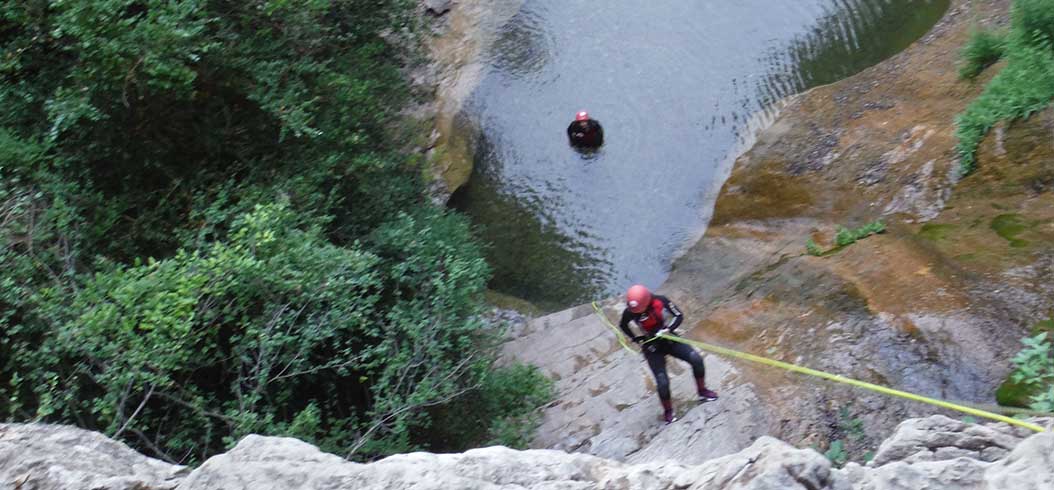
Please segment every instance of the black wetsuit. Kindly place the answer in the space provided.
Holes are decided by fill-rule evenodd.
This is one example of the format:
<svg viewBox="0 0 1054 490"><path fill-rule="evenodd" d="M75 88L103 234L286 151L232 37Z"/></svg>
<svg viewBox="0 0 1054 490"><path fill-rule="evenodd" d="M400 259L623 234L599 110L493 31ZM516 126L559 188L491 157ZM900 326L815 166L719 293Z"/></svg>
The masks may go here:
<svg viewBox="0 0 1054 490"><path fill-rule="evenodd" d="M680 325L683 319L683 313L664 296L653 295L651 303L642 313L636 314L625 308L619 326L625 335L642 345L642 351L655 378L659 397L663 402L668 402L671 397L665 359L668 354L690 364L699 390L704 390L705 367L702 358L694 349L685 344L655 337L658 331L665 328L671 332ZM629 326L632 321L645 333L642 335L634 335ZM674 318L668 326L664 323L664 312L668 312Z"/></svg>
<svg viewBox="0 0 1054 490"><path fill-rule="evenodd" d="M603 143L603 129L597 121L592 119L588 119L584 121L574 121L567 127L567 132L570 142L573 146L585 148L595 148L600 147Z"/></svg>

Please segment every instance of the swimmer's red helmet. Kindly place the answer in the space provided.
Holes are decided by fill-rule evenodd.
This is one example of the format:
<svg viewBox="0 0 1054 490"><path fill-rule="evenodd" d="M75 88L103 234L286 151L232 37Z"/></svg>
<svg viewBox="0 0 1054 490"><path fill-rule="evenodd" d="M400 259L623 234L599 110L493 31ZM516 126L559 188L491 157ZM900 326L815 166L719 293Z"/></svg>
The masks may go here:
<svg viewBox="0 0 1054 490"><path fill-rule="evenodd" d="M589 114L585 111L584 110L576 113L575 120L576 121L586 121L590 119Z"/></svg>

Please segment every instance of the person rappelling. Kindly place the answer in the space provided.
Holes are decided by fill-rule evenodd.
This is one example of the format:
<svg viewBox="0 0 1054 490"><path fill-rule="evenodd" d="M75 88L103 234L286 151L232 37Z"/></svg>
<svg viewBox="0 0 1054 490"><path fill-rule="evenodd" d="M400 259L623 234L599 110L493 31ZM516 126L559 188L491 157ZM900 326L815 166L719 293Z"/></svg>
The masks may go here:
<svg viewBox="0 0 1054 490"><path fill-rule="evenodd" d="M718 399L718 394L705 386L705 369L703 360L699 353L688 345L664 338L662 336L673 336L673 332L682 322L683 314L667 297L651 293L644 285L634 285L628 289L626 296L626 307L623 311L619 326L625 335L641 346L642 352L655 378L658 393L663 409L663 419L668 424L675 421L668 376L666 370L666 356L670 355L690 364L695 378L699 401L703 403ZM632 321L643 333L637 336L629 329ZM665 312L669 313L670 318L668 324Z"/></svg>
<svg viewBox="0 0 1054 490"><path fill-rule="evenodd" d="M573 122L568 126L567 131L568 137L571 145L577 148L586 149L594 149L600 147L603 143L603 130L599 122L591 118L587 112L583 110L577 113Z"/></svg>

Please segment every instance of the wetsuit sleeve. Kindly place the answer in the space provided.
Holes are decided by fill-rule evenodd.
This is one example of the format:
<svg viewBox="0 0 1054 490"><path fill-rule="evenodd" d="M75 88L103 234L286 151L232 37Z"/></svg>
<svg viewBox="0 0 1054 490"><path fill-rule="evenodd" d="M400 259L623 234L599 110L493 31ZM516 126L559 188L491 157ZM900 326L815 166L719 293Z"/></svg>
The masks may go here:
<svg viewBox="0 0 1054 490"><path fill-rule="evenodd" d="M657 296L663 304L663 307L673 315L673 319L667 328L671 331L675 330L683 321L683 312L667 298L663 296Z"/></svg>
<svg viewBox="0 0 1054 490"><path fill-rule="evenodd" d="M567 128L567 134L569 138L574 139L574 135L573 137L575 123L573 121Z"/></svg>
<svg viewBox="0 0 1054 490"><path fill-rule="evenodd" d="M590 120L590 129L595 133L595 137L596 145L599 146L603 144L603 131L602 127L598 122L594 120Z"/></svg>
<svg viewBox="0 0 1054 490"><path fill-rule="evenodd" d="M635 336L629 328L629 323L632 318L632 316L628 309L624 309L622 316L620 320L619 327L626 337L634 340Z"/></svg>

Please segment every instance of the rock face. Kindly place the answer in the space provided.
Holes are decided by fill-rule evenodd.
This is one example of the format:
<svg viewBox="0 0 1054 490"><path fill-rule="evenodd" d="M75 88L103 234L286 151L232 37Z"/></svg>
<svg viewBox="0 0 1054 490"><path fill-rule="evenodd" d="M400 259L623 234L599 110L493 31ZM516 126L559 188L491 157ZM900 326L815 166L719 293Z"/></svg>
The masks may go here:
<svg viewBox="0 0 1054 490"><path fill-rule="evenodd" d="M34 490L86 489L99 490L173 490L188 471L185 467L167 464L141 455L122 443L109 439L98 433L62 426L31 424L0 424L0 489Z"/></svg>
<svg viewBox="0 0 1054 490"><path fill-rule="evenodd" d="M432 74L430 78L434 79L434 101L429 110L434 121L433 137L428 143L427 157L430 165L432 195L438 203L445 203L451 194L468 181L472 168L478 130L461 114L463 106L484 75L483 55L498 37L500 27L518 12L524 0L422 0L425 11L436 17L435 35L428 42Z"/></svg>
<svg viewBox="0 0 1054 490"><path fill-rule="evenodd" d="M642 356L622 349L608 326L587 305L530 321L504 347L505 357L536 365L555 382L556 401L543 411L543 422L531 447L576 451L629 462L673 460L686 464L695 464L738 451L766 433L767 416L751 385L736 377L731 366L715 356L705 356L708 384L722 396L717 402L700 405L696 402L696 388L689 367L673 358L668 363L674 405L679 421L664 427L652 376ZM607 307L607 315L617 324L616 313Z"/></svg>
<svg viewBox="0 0 1054 490"><path fill-rule="evenodd" d="M434 15L442 15L450 11L454 3L452 0L423 0L423 4L427 12L428 12Z"/></svg>
<svg viewBox="0 0 1054 490"><path fill-rule="evenodd" d="M842 490L905 489L1048 490L1054 486L1054 432L1031 435L1001 424L976 426L937 416L905 422L883 446L883 462L837 468L812 449L798 449L771 437L762 437L740 452L692 466L666 461L628 464L588 455L552 450L517 451L502 447L476 449L460 454L416 453L397 455L369 464L352 463L291 438L247 436L230 451L209 459L194 472L143 457L125 446L94 433L70 427L39 425L0 425L0 487L22 490L410 490L482 489L533 490L567 489L702 490L735 489L768 490ZM956 448L981 457L945 451L940 448Z"/></svg>

